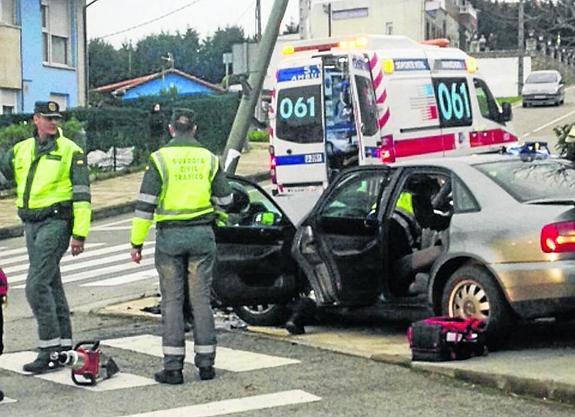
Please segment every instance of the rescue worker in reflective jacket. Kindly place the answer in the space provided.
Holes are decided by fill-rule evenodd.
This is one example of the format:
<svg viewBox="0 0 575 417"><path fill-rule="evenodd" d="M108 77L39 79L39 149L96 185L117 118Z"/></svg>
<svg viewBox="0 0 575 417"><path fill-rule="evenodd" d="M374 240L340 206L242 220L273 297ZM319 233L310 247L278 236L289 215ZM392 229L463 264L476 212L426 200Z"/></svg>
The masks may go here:
<svg viewBox="0 0 575 417"><path fill-rule="evenodd" d="M89 175L85 155L78 145L63 136L57 124L61 117L57 102L36 102L33 119L35 126L34 136L18 143L2 158L1 171L7 179L14 179L16 184L18 213L23 222L30 265L26 282L26 296L38 324L39 354L34 361L23 366L26 372L42 373L58 368L57 364L50 360L50 352L72 348L72 332L69 308L62 284L59 263L69 246L74 257L84 252L84 241L89 232L91 217Z"/></svg>
<svg viewBox="0 0 575 417"><path fill-rule="evenodd" d="M196 125L194 111L186 109L174 109L171 127L174 137L168 144L152 154L143 179L132 225L131 238L132 247L131 256L134 262L139 263L142 257L142 248L150 227L155 219L157 232L156 238L155 261L160 281L163 334L162 340L164 359L164 369L155 374L155 380L161 383L174 384L183 384L183 367L185 352L185 342L183 309L185 280L188 280L190 300L193 307L193 329L195 360L201 380L210 380L216 375L213 366L216 353L216 339L213 314L211 308L211 281L216 252L214 233L212 227L215 220L215 205L226 208L232 203L231 190L224 173L220 168L218 158L195 140Z"/></svg>

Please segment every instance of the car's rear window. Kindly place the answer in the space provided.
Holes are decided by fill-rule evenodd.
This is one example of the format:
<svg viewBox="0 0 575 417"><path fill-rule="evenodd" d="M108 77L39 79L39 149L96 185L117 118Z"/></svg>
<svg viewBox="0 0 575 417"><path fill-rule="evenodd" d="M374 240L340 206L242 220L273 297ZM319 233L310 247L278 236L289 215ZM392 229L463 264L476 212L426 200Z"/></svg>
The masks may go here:
<svg viewBox="0 0 575 417"><path fill-rule="evenodd" d="M553 73L531 73L526 80L526 83L553 83L557 81L557 74Z"/></svg>
<svg viewBox="0 0 575 417"><path fill-rule="evenodd" d="M575 163L561 159L552 159L528 161L514 160L485 163L476 165L475 168L482 172L504 189L517 200L521 202L527 202L537 200L558 200L575 199Z"/></svg>

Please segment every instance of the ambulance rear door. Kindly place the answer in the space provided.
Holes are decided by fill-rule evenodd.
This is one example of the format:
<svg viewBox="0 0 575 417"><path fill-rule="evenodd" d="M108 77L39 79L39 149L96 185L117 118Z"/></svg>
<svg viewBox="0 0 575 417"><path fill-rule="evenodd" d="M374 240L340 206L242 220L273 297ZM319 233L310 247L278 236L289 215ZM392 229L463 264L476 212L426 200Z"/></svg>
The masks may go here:
<svg viewBox="0 0 575 417"><path fill-rule="evenodd" d="M375 152L380 144L380 134L378 122L378 107L375 95L368 57L361 55L351 55L350 70L350 83L352 87L353 103L359 150L359 165L371 164L382 162L376 157Z"/></svg>
<svg viewBox="0 0 575 417"><path fill-rule="evenodd" d="M293 61L288 66L284 64L277 72L276 99L275 104L275 127L272 140L272 151L275 161L276 179L279 193L290 193L323 190L327 185L328 179L326 161L323 108L322 75L322 58L309 58L304 61Z"/></svg>

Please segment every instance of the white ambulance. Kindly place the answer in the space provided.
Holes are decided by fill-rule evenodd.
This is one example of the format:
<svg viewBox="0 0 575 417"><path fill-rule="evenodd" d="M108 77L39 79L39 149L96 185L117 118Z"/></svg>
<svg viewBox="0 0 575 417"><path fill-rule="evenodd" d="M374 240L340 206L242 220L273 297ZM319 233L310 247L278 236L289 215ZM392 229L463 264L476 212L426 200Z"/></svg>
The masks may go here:
<svg viewBox="0 0 575 417"><path fill-rule="evenodd" d="M492 151L518 140L510 130L511 106L506 103L500 108L485 81L478 72L476 60L459 49L446 47L444 39L423 44L401 36L366 36L301 41L283 48L284 58L278 67L270 112L270 149L272 177L278 194L290 194L305 191L322 191L326 186L333 173L351 165L391 163L399 159L426 156L456 155Z"/></svg>

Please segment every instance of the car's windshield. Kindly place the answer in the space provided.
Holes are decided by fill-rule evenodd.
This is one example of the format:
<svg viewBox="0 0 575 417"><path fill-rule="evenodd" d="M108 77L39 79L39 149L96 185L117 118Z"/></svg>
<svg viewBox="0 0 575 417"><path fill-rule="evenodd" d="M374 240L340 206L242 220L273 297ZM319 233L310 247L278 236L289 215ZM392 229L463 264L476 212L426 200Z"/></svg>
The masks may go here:
<svg viewBox="0 0 575 417"><path fill-rule="evenodd" d="M531 73L526 80L527 85L528 84L553 83L557 81L557 74L553 73Z"/></svg>
<svg viewBox="0 0 575 417"><path fill-rule="evenodd" d="M554 159L525 161L514 159L512 160L479 164L474 166L504 189L517 200L521 202L527 202L541 200L556 201L562 201L575 198L575 163L561 159Z"/></svg>

